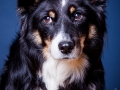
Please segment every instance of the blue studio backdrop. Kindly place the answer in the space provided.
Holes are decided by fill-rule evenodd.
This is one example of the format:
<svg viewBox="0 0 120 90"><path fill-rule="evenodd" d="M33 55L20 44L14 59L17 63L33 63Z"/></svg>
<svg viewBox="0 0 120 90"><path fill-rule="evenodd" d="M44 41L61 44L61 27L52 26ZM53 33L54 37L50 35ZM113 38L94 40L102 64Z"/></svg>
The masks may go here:
<svg viewBox="0 0 120 90"><path fill-rule="evenodd" d="M104 50L102 59L105 70L105 76L106 86L106 90L120 90L120 29L119 31L120 25L120 0L109 0L107 3L107 22L107 30L108 28L107 36L107 40L105 42ZM4 63L7 58L7 56L9 52L9 48L11 43L14 39L16 35L16 31L17 33L19 30L19 22L17 14L16 6L17 4L17 0L0 0L0 70L1 72Z"/></svg>

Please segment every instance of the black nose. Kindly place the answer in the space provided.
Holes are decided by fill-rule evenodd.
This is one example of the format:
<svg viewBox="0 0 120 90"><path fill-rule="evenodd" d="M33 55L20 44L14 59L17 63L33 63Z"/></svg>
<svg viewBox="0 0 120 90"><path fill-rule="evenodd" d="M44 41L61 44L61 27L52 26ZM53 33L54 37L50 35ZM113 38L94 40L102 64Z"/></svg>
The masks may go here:
<svg viewBox="0 0 120 90"><path fill-rule="evenodd" d="M60 51L64 54L68 54L72 52L72 50L74 47L74 43L69 41L63 41L65 42L60 42L58 46Z"/></svg>

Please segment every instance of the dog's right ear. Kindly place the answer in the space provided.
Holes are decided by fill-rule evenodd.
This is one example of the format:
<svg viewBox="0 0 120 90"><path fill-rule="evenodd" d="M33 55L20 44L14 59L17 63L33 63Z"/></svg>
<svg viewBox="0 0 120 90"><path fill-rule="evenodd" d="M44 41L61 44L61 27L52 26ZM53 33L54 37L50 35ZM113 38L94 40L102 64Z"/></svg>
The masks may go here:
<svg viewBox="0 0 120 90"><path fill-rule="evenodd" d="M23 15L24 14L28 13L32 11L33 11L40 1L41 0L18 0L17 4L18 12Z"/></svg>
<svg viewBox="0 0 120 90"><path fill-rule="evenodd" d="M96 8L96 11L104 11L105 9L107 0L88 0L92 7L93 6L95 10Z"/></svg>

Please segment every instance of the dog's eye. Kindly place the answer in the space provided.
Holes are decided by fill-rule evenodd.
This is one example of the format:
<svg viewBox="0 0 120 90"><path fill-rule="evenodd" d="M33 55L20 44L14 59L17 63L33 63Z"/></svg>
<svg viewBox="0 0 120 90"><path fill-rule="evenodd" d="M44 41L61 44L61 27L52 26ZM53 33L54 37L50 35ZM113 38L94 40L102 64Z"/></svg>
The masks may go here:
<svg viewBox="0 0 120 90"><path fill-rule="evenodd" d="M47 23L51 23L52 21L51 17L48 16L44 18L44 22Z"/></svg>
<svg viewBox="0 0 120 90"><path fill-rule="evenodd" d="M74 16L74 17L76 21L81 19L82 17L83 16L79 13L75 13Z"/></svg>

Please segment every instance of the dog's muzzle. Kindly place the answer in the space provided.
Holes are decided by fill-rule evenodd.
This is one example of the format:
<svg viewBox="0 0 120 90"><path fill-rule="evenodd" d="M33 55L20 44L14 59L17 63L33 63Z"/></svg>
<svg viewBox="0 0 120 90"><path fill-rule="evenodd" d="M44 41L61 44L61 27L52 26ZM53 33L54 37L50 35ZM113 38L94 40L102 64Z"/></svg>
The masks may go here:
<svg viewBox="0 0 120 90"><path fill-rule="evenodd" d="M70 36L65 34L61 32L55 36L51 42L50 48L49 48L51 56L55 59L57 60L61 60L68 59L66 60L71 59L75 59L79 58L81 51L80 43L78 39L77 43L78 41L78 46L75 41L74 41L69 37Z"/></svg>

